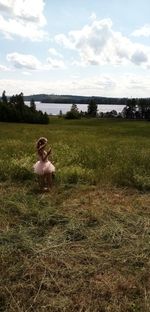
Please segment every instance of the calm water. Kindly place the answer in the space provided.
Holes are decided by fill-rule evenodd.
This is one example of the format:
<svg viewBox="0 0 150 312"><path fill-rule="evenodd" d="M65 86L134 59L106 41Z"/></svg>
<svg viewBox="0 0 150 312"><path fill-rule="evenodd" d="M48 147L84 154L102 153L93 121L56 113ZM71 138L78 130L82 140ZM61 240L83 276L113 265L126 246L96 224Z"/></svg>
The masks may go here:
<svg viewBox="0 0 150 312"><path fill-rule="evenodd" d="M46 113L54 115L58 115L60 111L61 110L64 115L67 111L69 111L72 105L72 104L53 103L47 103L35 102L37 111L38 110L41 110L42 112L46 112ZM118 111L116 112L118 113L122 111L124 107L124 105L107 105L99 104L98 107L98 112L108 112L114 110ZM78 104L77 106L80 112L82 110L83 112L87 111L87 106L89 105L83 104ZM30 102L26 102L27 105L30 105Z"/></svg>

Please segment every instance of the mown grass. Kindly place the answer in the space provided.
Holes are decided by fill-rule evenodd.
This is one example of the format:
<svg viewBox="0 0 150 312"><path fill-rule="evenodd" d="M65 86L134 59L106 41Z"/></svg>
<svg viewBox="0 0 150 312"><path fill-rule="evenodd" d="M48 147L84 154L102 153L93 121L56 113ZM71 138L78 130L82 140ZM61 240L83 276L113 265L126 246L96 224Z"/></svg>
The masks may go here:
<svg viewBox="0 0 150 312"><path fill-rule="evenodd" d="M150 221L149 216L150 198L149 193L150 181L149 146L150 124L145 122L130 122L90 120L68 121L53 118L47 126L0 123L0 142L1 146L0 161L0 223L1 279L0 311L18 311L91 312L145 312L150 311L150 248L149 244L150 232ZM36 179L32 171L32 166L36 159L34 147L37 137L45 135L53 148L53 160L57 169L56 179L53 188L50 193L39 193Z"/></svg>

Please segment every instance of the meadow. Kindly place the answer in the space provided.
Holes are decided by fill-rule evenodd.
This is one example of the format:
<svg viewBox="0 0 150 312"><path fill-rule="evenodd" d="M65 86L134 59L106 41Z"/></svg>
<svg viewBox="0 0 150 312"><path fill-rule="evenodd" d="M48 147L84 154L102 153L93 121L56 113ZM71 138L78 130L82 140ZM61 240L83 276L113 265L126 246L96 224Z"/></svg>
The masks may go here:
<svg viewBox="0 0 150 312"><path fill-rule="evenodd" d="M150 312L150 247L149 243L150 233L150 195L150 123L142 121L108 120L93 119L73 120L66 120L59 118L51 117L49 125L36 125L5 123L0 123L0 232L1 276L0 311L15 311L28 312L32 311L77 312ZM56 168L56 175L53 187L50 193L41 193L32 168L36 160L35 142L41 136L46 136L53 150L52 160Z"/></svg>

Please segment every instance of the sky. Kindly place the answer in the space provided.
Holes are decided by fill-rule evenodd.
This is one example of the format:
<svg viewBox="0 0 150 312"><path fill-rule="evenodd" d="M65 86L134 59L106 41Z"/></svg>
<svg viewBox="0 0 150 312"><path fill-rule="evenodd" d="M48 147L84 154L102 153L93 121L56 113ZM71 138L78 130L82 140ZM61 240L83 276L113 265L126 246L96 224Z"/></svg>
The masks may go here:
<svg viewBox="0 0 150 312"><path fill-rule="evenodd" d="M5 89L7 95L11 95L22 92L26 95L41 93L52 94L66 94L91 96L126 97L150 97L150 0L0 0L0 95Z"/></svg>

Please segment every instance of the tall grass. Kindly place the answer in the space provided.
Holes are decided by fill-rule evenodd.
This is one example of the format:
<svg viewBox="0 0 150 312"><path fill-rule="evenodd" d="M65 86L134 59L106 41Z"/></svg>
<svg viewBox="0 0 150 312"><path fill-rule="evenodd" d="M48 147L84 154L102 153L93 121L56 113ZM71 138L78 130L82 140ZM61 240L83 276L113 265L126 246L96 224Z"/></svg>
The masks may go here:
<svg viewBox="0 0 150 312"><path fill-rule="evenodd" d="M150 124L147 122L130 122L90 120L70 121L66 121L54 118L50 121L50 125L39 126L35 125L28 125L0 124L1 137L0 140L1 147L0 164L0 177L1 181L9 180L34 180L32 167L36 159L35 143L38 137L42 135L46 136L53 149L53 160L57 170L56 181L60 184L68 183L77 184L101 184L105 185L109 184L121 186L133 186L142 189L150 189L150 145L149 141L150 129Z"/></svg>

